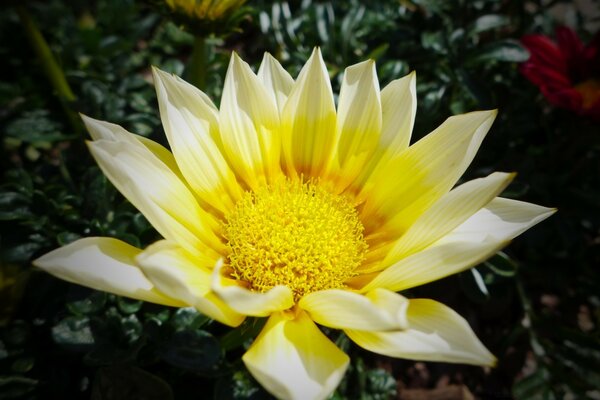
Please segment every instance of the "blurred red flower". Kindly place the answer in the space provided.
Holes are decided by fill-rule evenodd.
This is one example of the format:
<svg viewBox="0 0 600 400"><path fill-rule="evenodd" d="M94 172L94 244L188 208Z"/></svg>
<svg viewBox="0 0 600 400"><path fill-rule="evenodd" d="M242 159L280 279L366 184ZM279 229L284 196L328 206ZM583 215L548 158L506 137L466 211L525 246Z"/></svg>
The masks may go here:
<svg viewBox="0 0 600 400"><path fill-rule="evenodd" d="M521 41L530 53L530 58L520 66L520 70L524 76L537 86L550 103L559 107L572 110L582 115L586 115L600 121L600 33L596 35L592 41L585 45L573 30L567 27L557 27L556 32L556 42L544 35L533 34L524 36Z"/></svg>

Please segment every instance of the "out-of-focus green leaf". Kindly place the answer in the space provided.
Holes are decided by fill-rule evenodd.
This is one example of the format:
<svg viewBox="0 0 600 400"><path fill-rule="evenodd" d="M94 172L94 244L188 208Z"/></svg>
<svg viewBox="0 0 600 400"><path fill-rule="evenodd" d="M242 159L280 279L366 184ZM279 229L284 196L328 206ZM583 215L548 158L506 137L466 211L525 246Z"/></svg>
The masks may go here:
<svg viewBox="0 0 600 400"><path fill-rule="evenodd" d="M32 379L17 375L11 375L9 376L0 376L0 399L3 400L24 398L24 396L34 391L39 383L39 380Z"/></svg>
<svg viewBox="0 0 600 400"><path fill-rule="evenodd" d="M90 326L89 319L85 317L70 316L65 318L52 328L52 337L56 343L79 350L88 348L95 343Z"/></svg>
<svg viewBox="0 0 600 400"><path fill-rule="evenodd" d="M518 381L512 388L512 392L515 398L524 400L545 399L545 394L547 393L548 379L548 373L544 370L538 370Z"/></svg>
<svg viewBox="0 0 600 400"><path fill-rule="evenodd" d="M506 15L492 14L484 15L476 19L469 31L470 35L476 35L483 32L494 29L500 28L506 26L510 23L510 19Z"/></svg>
<svg viewBox="0 0 600 400"><path fill-rule="evenodd" d="M114 366L100 369L95 376L92 388L91 400L129 400L133 399L156 400L170 400L174 399L173 392L169 384L160 378L139 368L130 366Z"/></svg>
<svg viewBox="0 0 600 400"><path fill-rule="evenodd" d="M175 332L168 342L164 346L161 352L162 358L168 363L176 367L196 371L205 371L210 369L219 361L221 354L221 350L218 342L210 333L200 330L185 330Z"/></svg>
<svg viewBox="0 0 600 400"><path fill-rule="evenodd" d="M117 303L119 310L125 314L131 314L135 313L140 310L143 304L143 302L142 301L125 298L119 296L117 299Z"/></svg>
<svg viewBox="0 0 600 400"><path fill-rule="evenodd" d="M490 295L484 280L482 276L476 268L473 268L468 271L466 271L460 274L459 277L460 284L463 291L470 299L476 302L482 303L489 299Z"/></svg>
<svg viewBox="0 0 600 400"><path fill-rule="evenodd" d="M68 135L61 133L62 127L56 122L49 118L49 114L47 110L34 110L25 112L22 117L12 122L6 129L6 135L20 140L27 143L46 142L52 142L72 139L77 136L72 134Z"/></svg>
<svg viewBox="0 0 600 400"><path fill-rule="evenodd" d="M210 318L198 312L195 308L191 307L184 307L186 308L181 308L175 311L174 315L172 316L171 323L176 331L187 330L189 329L194 330L198 329L202 327L210 321Z"/></svg>
<svg viewBox="0 0 600 400"><path fill-rule="evenodd" d="M74 301L67 303L67 306L71 312L77 315L84 315L93 314L98 312L103 309L107 300L107 296L105 292L95 291L86 298L82 300Z"/></svg>
<svg viewBox="0 0 600 400"><path fill-rule="evenodd" d="M368 391L360 398L367 400L384 400L394 398L397 393L397 382L389 372L382 369L372 369L367 371L367 383Z"/></svg>
<svg viewBox="0 0 600 400"><path fill-rule="evenodd" d="M256 337L266 322L266 318L247 318L240 326L232 330L223 336L220 340L221 347L226 351L242 346L247 341Z"/></svg>
<svg viewBox="0 0 600 400"><path fill-rule="evenodd" d="M229 376L221 378L216 382L214 396L214 400L240 400L244 399L255 400L265 400L273 398L264 390L258 384L250 375L246 370L234 372L233 376Z"/></svg>
<svg viewBox="0 0 600 400"><path fill-rule="evenodd" d="M21 374L29 372L34 366L35 364L35 360L34 358L29 356L24 356L26 357L21 357L16 359L12 364L10 369L16 373L21 373Z"/></svg>
<svg viewBox="0 0 600 400"><path fill-rule="evenodd" d="M515 262L504 252L500 251L494 256L482 264L489 269L495 274L500 276L509 278L514 276L517 270L517 266Z"/></svg>
<svg viewBox="0 0 600 400"><path fill-rule="evenodd" d="M480 63L492 61L511 62L525 62L529 57L529 52L516 40L507 39L494 42L487 45L478 50L475 51L467 58L467 62L472 63Z"/></svg>

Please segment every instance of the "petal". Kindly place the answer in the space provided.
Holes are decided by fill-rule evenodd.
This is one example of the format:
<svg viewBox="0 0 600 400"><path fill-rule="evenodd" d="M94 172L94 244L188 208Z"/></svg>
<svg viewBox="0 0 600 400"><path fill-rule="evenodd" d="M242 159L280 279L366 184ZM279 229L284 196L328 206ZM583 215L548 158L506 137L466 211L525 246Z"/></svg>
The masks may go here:
<svg viewBox="0 0 600 400"><path fill-rule="evenodd" d="M395 157L408 148L415 119L417 102L416 95L416 72L411 72L410 74L400 79L395 80L388 84L381 92L382 114L383 118L382 123L382 133L380 143L380 147L386 150L390 155L390 157Z"/></svg>
<svg viewBox="0 0 600 400"><path fill-rule="evenodd" d="M181 307L184 303L158 291L135 264L134 258L142 251L126 243L113 238L99 237L90 237L81 239L52 251L33 261L34 265L61 279L98 290L132 298L165 305Z"/></svg>
<svg viewBox="0 0 600 400"><path fill-rule="evenodd" d="M212 292L210 287L212 270L208 267L214 265L214 260L208 257L200 258L192 256L182 248L170 242L160 241L147 248L135 258L137 263L148 278L164 293L198 309L202 313L224 324L235 327L242 323L245 317L229 308L225 303Z"/></svg>
<svg viewBox="0 0 600 400"><path fill-rule="evenodd" d="M336 155L337 166L340 176L342 189L359 175L377 147L381 133L382 121L382 114L379 85L373 59L348 67L345 71L341 87L337 112L337 119L336 134L339 139Z"/></svg>
<svg viewBox="0 0 600 400"><path fill-rule="evenodd" d="M289 319L286 315L279 313L272 315L260 334L242 358L247 368L262 386L277 398L302 400L309 399L325 399L333 392L341 380L349 364L349 357L335 346L316 326L305 313L301 312L295 319Z"/></svg>
<svg viewBox="0 0 600 400"><path fill-rule="evenodd" d="M299 307L307 311L312 320L327 327L339 329L352 329L370 331L398 330L406 327L406 309L408 305L408 300L399 294L383 289L375 289L363 295L345 290L333 289L310 293L299 301Z"/></svg>
<svg viewBox="0 0 600 400"><path fill-rule="evenodd" d="M512 239L553 214L556 210L524 202L501 198L495 198L485 207L476 213L455 229L425 249L401 260L374 276L372 280L362 288L361 292L366 292L375 288L380 287L395 291L399 291L431 282L464 270L477 264L490 257L504 246ZM369 276L363 276L351 283L353 287L362 286Z"/></svg>
<svg viewBox="0 0 600 400"><path fill-rule="evenodd" d="M198 196L213 207L223 212L231 208L236 200L241 196L241 191L235 175L228 165L220 150L215 138L219 138L218 119L217 110L207 96L198 89L177 77L171 75L153 67L153 72L161 117L166 134L178 164L187 181Z"/></svg>
<svg viewBox="0 0 600 400"><path fill-rule="evenodd" d="M131 133L118 125L104 121L93 119L80 113L80 115L88 131L94 140L99 140L103 139L108 141L117 142L126 142L143 149L144 147L139 146L140 143L155 156L173 171L177 175L181 178L181 173L177 165L173 154L162 145L142 136Z"/></svg>
<svg viewBox="0 0 600 400"><path fill-rule="evenodd" d="M262 83L273 96L275 100L279 113L281 113L294 84L294 80L275 58L268 53L265 53L257 75L259 79Z"/></svg>
<svg viewBox="0 0 600 400"><path fill-rule="evenodd" d="M224 150L230 163L236 172L250 187L255 188L260 184L265 182L265 178L275 176L279 170L280 144L279 129L279 117L274 100L247 63L241 60L237 54L233 53L231 59L225 80L220 109L220 124Z"/></svg>
<svg viewBox="0 0 600 400"><path fill-rule="evenodd" d="M481 243L474 243L466 241L442 241L443 239L425 249L401 260L374 276L372 280L362 288L361 292L367 292L376 288L384 288L395 292L422 285L465 270L481 262L490 257L506 245L509 241L492 241ZM354 286L365 281L360 275L356 280L351 279L349 283Z"/></svg>
<svg viewBox="0 0 600 400"><path fill-rule="evenodd" d="M214 252L224 252L224 246L215 233L220 229L219 224L214 218L200 207L192 194L184 184L164 163L129 143L98 140L87 144L103 172L124 196L143 214L162 236L181 245L191 252L196 253L201 249L208 247Z"/></svg>
<svg viewBox="0 0 600 400"><path fill-rule="evenodd" d="M423 212L443 195L449 191L470 164L480 144L495 118L496 111L482 111L455 116L448 119L434 131L410 147L383 169L376 171L369 179L359 197L366 199L361 215L362 220L368 222L365 228L369 230L376 226L380 229L383 221L388 221L385 228L391 226L399 233L403 233Z"/></svg>
<svg viewBox="0 0 600 400"><path fill-rule="evenodd" d="M223 278L221 274L221 270L223 265L222 260L219 260L212 273L212 290L231 308L241 314L252 316L262 317L267 316L275 312L290 309L294 304L293 294L290 289L286 286L279 285L272 288L266 292L262 293L252 291L240 286L236 282Z"/></svg>
<svg viewBox="0 0 600 400"><path fill-rule="evenodd" d="M334 99L328 73L320 51L316 48L298 76L282 112L282 143L284 158L289 174L305 174L311 177L317 177L323 174L329 167L337 139L335 135L336 115Z"/></svg>
<svg viewBox="0 0 600 400"><path fill-rule="evenodd" d="M409 329L390 332L371 332L352 330L345 330L346 334L358 345L370 351L392 357L429 361L437 361L492 366L496 364L496 359L482 344L471 329L466 320L449 308L442 304L428 299L410 299L407 313Z"/></svg>
<svg viewBox="0 0 600 400"><path fill-rule="evenodd" d="M529 62L535 62L549 67L565 75L568 75L567 63L565 57L555 43L547 37L543 35L526 35L521 38L521 41L525 47L529 50L530 54Z"/></svg>
<svg viewBox="0 0 600 400"><path fill-rule="evenodd" d="M501 173L493 173L487 177L473 180L459 186L445 195L417 219L395 244L382 263L382 266L387 266L426 247L442 237L464 222L499 194L514 178L515 174Z"/></svg>
<svg viewBox="0 0 600 400"><path fill-rule="evenodd" d="M408 148L415 119L417 102L416 95L416 73L414 72L400 79L393 81L384 88L381 92L382 131L376 151L368 164L357 180L354 185L358 187L362 186L374 170L385 169L391 160L395 158L401 153Z"/></svg>
<svg viewBox="0 0 600 400"><path fill-rule="evenodd" d="M512 239L554 214L557 210L552 208L548 208L525 202L497 197L493 200L485 207L471 217L444 238L447 242L456 240L467 241L474 243L480 243L492 240L499 241L504 241Z"/></svg>

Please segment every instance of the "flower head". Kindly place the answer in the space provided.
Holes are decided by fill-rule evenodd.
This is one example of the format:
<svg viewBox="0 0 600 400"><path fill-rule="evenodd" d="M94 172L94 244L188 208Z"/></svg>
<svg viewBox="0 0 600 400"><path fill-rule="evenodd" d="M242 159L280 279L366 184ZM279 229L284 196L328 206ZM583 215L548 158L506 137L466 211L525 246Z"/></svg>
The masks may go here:
<svg viewBox="0 0 600 400"><path fill-rule="evenodd" d="M85 238L53 251L34 261L37 266L63 279L121 295L172 306L192 306L226 325L237 326L248 316L269 318L264 327L242 359L253 376L276 397L291 399L323 399L336 389L350 361L315 324L343 330L355 343L370 351L394 357L490 365L496 360L475 336L466 321L448 307L429 299L408 299L398 292L462 271L489 257L522 232L552 214L554 210L497 196L513 179L513 173L496 173L456 186L494 120L496 111L475 112L450 118L434 131L409 147L416 109L415 73L393 82L380 91L373 61L362 62L346 69L336 109L330 80L319 50L315 50L295 81L273 57L266 53L257 75L235 53L231 58L219 110L203 92L176 77L156 69L154 73L161 117L173 153L154 142L128 132L114 124L83 117L92 138L89 148L107 177L143 213L164 239L142 250L112 238Z"/></svg>
<svg viewBox="0 0 600 400"><path fill-rule="evenodd" d="M549 102L556 106L574 111L583 115L587 115L600 120L600 33L588 45L584 45L574 31L567 27L557 27L556 32L556 42L543 35L526 35L521 40L531 54L530 59L521 65L521 72L533 83L538 86Z"/></svg>
<svg viewBox="0 0 600 400"><path fill-rule="evenodd" d="M245 15L245 11L241 8L247 0L164 0L169 11L174 15L175 19L192 31L196 34L203 35L214 33L229 33L235 29L243 16Z"/></svg>

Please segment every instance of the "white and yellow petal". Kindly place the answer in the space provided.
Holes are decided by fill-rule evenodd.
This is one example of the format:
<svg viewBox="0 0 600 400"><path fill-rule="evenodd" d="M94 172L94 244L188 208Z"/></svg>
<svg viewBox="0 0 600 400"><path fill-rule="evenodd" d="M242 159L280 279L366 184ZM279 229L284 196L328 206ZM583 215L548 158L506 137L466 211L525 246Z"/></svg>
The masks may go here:
<svg viewBox="0 0 600 400"><path fill-rule="evenodd" d="M386 151L391 159L397 156L409 147L410 140L415 120L417 103L416 94L416 74L414 71L404 77L390 82L381 92L382 114L382 133L379 143L379 147Z"/></svg>
<svg viewBox="0 0 600 400"><path fill-rule="evenodd" d="M367 273L356 278L352 278L347 282L352 287L361 288L361 292L367 292L376 288L384 288L396 292L425 284L465 270L476 265L490 257L506 245L509 241L491 241L480 243L475 243L467 241L449 241L444 242L440 240L429 247L397 262L381 272Z"/></svg>
<svg viewBox="0 0 600 400"><path fill-rule="evenodd" d="M201 312L209 317L227 325L235 327L241 324L246 317L234 311L211 290L211 276L212 272L210 266L214 265L214 258L193 256L176 244L165 241L159 241L152 245L136 256L136 261L149 280L162 292L187 304L196 308Z"/></svg>
<svg viewBox="0 0 600 400"><path fill-rule="evenodd" d="M497 197L491 201L488 205L473 215L444 238L449 242L456 240L469 241L475 243L479 243L494 240L498 241L511 239L521 234L533 226L541 222L556 212L556 208L549 208L521 201Z"/></svg>
<svg viewBox="0 0 600 400"><path fill-rule="evenodd" d="M403 78L395 80L388 84L381 92L382 131L375 152L354 185L360 186L364 184L373 171L385 169L389 162L397 157L408 148L415 120L417 103L416 94L416 73L413 72Z"/></svg>
<svg viewBox="0 0 600 400"><path fill-rule="evenodd" d="M385 332L373 332L353 330L345 330L346 334L358 345L370 351L392 357L429 361L435 361L490 366L495 365L496 359L483 345L476 336L464 318L443 304L427 299L410 299L407 314L409 327L404 330Z"/></svg>
<svg viewBox="0 0 600 400"><path fill-rule="evenodd" d="M280 172L280 148L279 115L275 100L256 75L252 71L247 63L234 53L231 58L224 85L220 108L220 125L224 151L229 162L237 173L246 183L250 187L254 189L267 182Z"/></svg>
<svg viewBox="0 0 600 400"><path fill-rule="evenodd" d="M221 228L215 218L200 207L194 196L178 176L160 160L130 143L99 140L88 143L90 150L104 173L123 195L142 213L164 238L176 242L192 253L196 253L201 249L205 248L215 254L224 251L224 247L216 233Z"/></svg>
<svg viewBox="0 0 600 400"><path fill-rule="evenodd" d="M298 306L307 312L312 320L327 327L338 329L352 329L370 331L381 331L402 329L407 327L406 311L408 304L408 300L399 294L383 289L375 289L363 295L346 290L332 289L310 293L301 299Z"/></svg>
<svg viewBox="0 0 600 400"><path fill-rule="evenodd" d="M94 140L104 140L114 142L124 142L129 143L141 149L146 148L151 154L150 158L153 156L157 158L173 171L178 177L183 178L177 164L175 158L172 153L163 146L145 137L131 133L126 130L121 126L104 121L94 119L85 115L81 114L80 115L88 131Z"/></svg>
<svg viewBox="0 0 600 400"><path fill-rule="evenodd" d="M339 349L325 336L305 313L301 312L293 318L283 313L276 313L271 316L260 334L242 358L245 365L258 382L277 398L281 399L302 400L309 399L313 400L326 399L335 389L341 380L349 364L349 357Z"/></svg>
<svg viewBox="0 0 600 400"><path fill-rule="evenodd" d="M202 201L223 212L232 207L241 195L241 190L234 174L221 154L218 115L218 111L207 96L192 85L157 68L153 68L154 77L162 122L168 139L178 165L190 186Z"/></svg>
<svg viewBox="0 0 600 400"><path fill-rule="evenodd" d="M318 177L322 175L329 169L337 139L334 133L336 128L336 113L334 99L328 72L318 47L302 69L290 93L283 109L281 118L282 146L284 159L288 175L303 174L309 177Z"/></svg>
<svg viewBox="0 0 600 400"><path fill-rule="evenodd" d="M149 302L178 307L185 306L185 303L158 290L136 265L135 258L142 250L114 238L98 237L91 237L81 239L52 251L33 261L35 266L61 279L98 290Z"/></svg>
<svg viewBox="0 0 600 400"><path fill-rule="evenodd" d="M238 313L250 316L263 317L276 312L290 309L294 304L293 292L286 286L282 285L278 285L263 293L252 291L242 286L236 281L224 278L221 273L223 265L222 260L218 260L212 274L211 288L226 304Z"/></svg>
<svg viewBox="0 0 600 400"><path fill-rule="evenodd" d="M294 84L294 80L275 58L268 53L265 53L257 74L258 77L267 90L273 97L279 113L281 113Z"/></svg>
<svg viewBox="0 0 600 400"><path fill-rule="evenodd" d="M355 179L364 169L376 150L380 139L382 126L382 109L379 85L373 59L348 67L345 71L340 93L337 112L336 135L339 140L335 155L335 164L338 184L342 190Z"/></svg>
<svg viewBox="0 0 600 400"><path fill-rule="evenodd" d="M490 257L507 244L512 239L531 227L552 215L557 210L519 201L500 198L495 198L488 205L477 212L456 228L426 248L398 261L381 272L366 275L354 280L351 284L357 287L361 287L364 292L380 287L395 291L400 291L434 281L462 271L479 263Z"/></svg>
<svg viewBox="0 0 600 400"><path fill-rule="evenodd" d="M380 229L388 229L398 233L403 233L429 207L443 195L449 191L469 165L496 115L496 111L481 111L455 116L448 119L434 131L410 147L382 169L375 171L369 178L359 196L366 201L361 214L363 221L369 221L366 229L372 229L374 223Z"/></svg>
<svg viewBox="0 0 600 400"><path fill-rule="evenodd" d="M465 221L500 194L513 179L515 174L495 172L486 177L473 180L460 185L443 196L419 217L393 246L382 263L382 267L386 267L399 260L417 252L425 248L451 231Z"/></svg>

